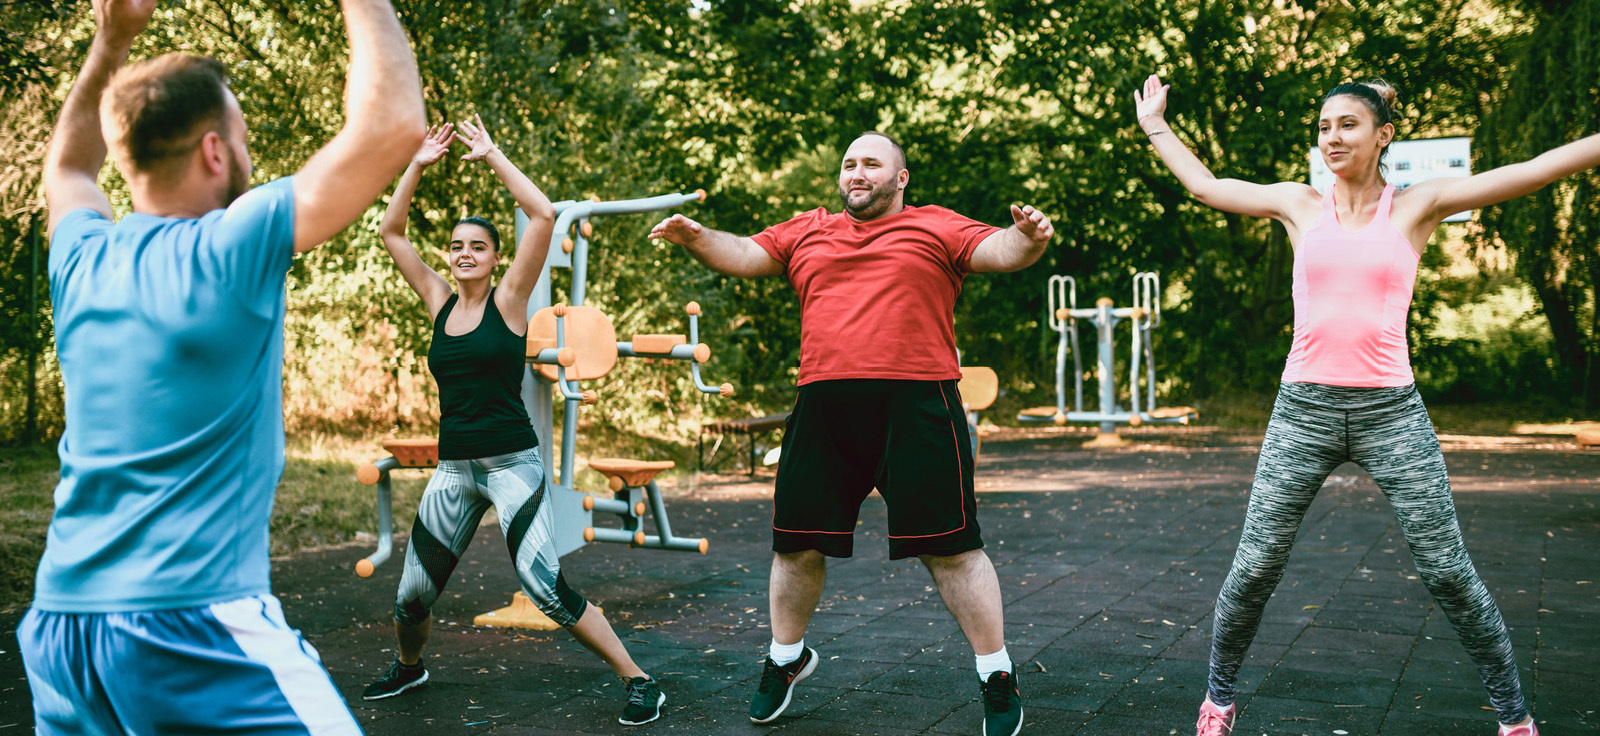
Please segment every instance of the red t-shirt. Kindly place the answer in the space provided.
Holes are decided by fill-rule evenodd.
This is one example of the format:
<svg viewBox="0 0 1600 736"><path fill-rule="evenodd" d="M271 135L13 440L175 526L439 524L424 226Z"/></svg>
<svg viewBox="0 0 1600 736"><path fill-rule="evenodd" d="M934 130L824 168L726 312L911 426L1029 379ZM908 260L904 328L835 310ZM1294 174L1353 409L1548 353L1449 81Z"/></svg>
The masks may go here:
<svg viewBox="0 0 1600 736"><path fill-rule="evenodd" d="M802 327L799 386L815 381L865 378L925 380L959 380L960 374L953 334L953 309L975 247L998 228L966 218L941 206L906 207L902 212L861 223L819 207L753 236L753 240L784 266L786 274L800 298Z"/></svg>

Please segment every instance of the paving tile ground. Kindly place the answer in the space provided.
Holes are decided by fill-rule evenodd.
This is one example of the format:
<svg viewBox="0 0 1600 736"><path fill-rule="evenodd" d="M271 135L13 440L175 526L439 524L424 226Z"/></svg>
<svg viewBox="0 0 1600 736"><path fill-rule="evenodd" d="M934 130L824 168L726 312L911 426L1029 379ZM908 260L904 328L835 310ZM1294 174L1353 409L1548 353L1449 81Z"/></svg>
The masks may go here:
<svg viewBox="0 0 1600 736"><path fill-rule="evenodd" d="M816 674L798 687L790 713L771 726L752 726L745 716L766 642L771 474L750 481L740 476L696 476L668 488L674 530L711 539L708 556L593 544L562 559L568 581L605 610L640 664L661 680L670 700L660 721L631 730L616 723L622 691L608 669L564 634L473 627L473 616L506 605L515 586L497 526L486 523L435 609L429 686L406 696L368 704L358 694L387 667L393 645L389 617L400 566L393 560L368 580L352 574L365 549L348 545L276 561L274 583L290 621L313 642L368 733L551 734L978 734L982 715L970 651L918 562L886 560L884 506L875 495L864 506L853 559L831 562L828 584L806 640L822 654ZM1196 428L1137 430L1126 450L1080 450L1083 435L1059 430L1009 431L986 442L979 467L980 521L1004 591L1008 643L1026 696L1027 734L1188 734L1205 687L1212 602L1234 552L1260 436ZM1473 667L1414 571L1405 541L1383 496L1361 470L1346 464L1328 481L1304 523L1294 555L1240 676L1240 736L1492 734L1493 716ZM1600 685L1592 674L1600 646L1600 452L1582 452L1558 437L1443 437L1467 545L1510 625L1525 688L1546 734L1600 733ZM0 615L0 732L25 729L32 716L13 634L20 612Z"/></svg>

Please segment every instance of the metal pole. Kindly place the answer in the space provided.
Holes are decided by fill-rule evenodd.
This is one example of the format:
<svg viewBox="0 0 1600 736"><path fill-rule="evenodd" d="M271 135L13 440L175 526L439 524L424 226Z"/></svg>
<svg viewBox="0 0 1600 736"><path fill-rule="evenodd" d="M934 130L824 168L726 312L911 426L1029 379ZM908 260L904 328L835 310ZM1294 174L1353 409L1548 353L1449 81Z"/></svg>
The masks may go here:
<svg viewBox="0 0 1600 736"><path fill-rule="evenodd" d="M26 405L26 417L23 440L25 445L31 445L37 440L37 381L36 372L39 349L39 339L40 325L37 283L38 279L40 246L38 220L40 213L35 213L30 220L30 274L28 282L29 304L28 361L28 389Z"/></svg>
<svg viewBox="0 0 1600 736"><path fill-rule="evenodd" d="M1096 322L1099 329L1099 347L1098 356L1099 364L1100 412L1105 415L1116 411L1114 356L1114 327L1117 320L1113 313L1113 301L1108 298L1101 298L1097 303L1100 313ZM1117 431L1116 423L1111 421L1101 421L1100 426L1101 434L1107 436L1115 435Z"/></svg>

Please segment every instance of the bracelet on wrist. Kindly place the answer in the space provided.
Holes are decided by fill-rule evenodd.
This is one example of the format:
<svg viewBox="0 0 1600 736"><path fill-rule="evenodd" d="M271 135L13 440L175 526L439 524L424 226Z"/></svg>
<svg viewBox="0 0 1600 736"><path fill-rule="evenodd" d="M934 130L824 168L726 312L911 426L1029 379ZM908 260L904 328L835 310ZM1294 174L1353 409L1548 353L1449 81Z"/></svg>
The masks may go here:
<svg viewBox="0 0 1600 736"><path fill-rule="evenodd" d="M1172 132L1170 128L1163 128L1158 130L1150 131L1146 131L1147 138L1152 138L1157 135L1165 133L1171 134Z"/></svg>

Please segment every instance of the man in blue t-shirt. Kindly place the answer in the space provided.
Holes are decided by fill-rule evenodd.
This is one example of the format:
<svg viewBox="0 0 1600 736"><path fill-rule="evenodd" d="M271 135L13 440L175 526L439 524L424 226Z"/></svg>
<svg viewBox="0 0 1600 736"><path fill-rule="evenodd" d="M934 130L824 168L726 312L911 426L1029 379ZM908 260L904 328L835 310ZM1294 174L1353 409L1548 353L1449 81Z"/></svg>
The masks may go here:
<svg viewBox="0 0 1600 736"><path fill-rule="evenodd" d="M350 46L346 125L296 175L249 190L251 167L244 118L219 61L173 53L122 68L133 40L148 22L156 0L94 0L97 30L88 58L60 113L42 171L50 228L49 275L67 412L56 506L38 573L36 599L18 630L39 732L44 734L250 732L273 733L357 733L361 732L311 647L286 625L269 587L268 520L284 462L281 396L285 279L294 253L311 249L347 227L374 201L419 146L425 127L416 65L389 0L342 0ZM96 184L109 144L132 194L133 212L114 223L108 199Z"/></svg>

